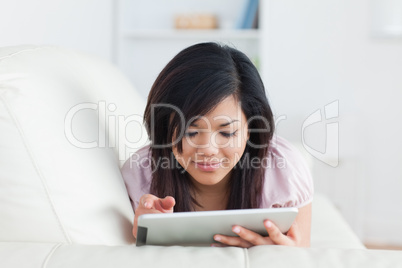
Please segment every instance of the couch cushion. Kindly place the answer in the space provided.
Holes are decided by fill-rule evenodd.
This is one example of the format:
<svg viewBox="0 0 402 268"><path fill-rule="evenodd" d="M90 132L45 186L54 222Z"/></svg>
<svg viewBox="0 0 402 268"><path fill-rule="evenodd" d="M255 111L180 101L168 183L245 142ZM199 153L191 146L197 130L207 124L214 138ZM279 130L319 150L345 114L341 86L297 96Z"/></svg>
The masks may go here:
<svg viewBox="0 0 402 268"><path fill-rule="evenodd" d="M317 248L301 248L281 246L259 246L248 249L242 249L234 247L222 248L198 247L161 247L149 246L137 247L129 245L121 246L109 246L66 244L20 243L0 243L0 267L15 268L33 267L60 268L66 267L83 268L102 268L117 267L121 268L140 267L162 267L166 268L175 267L206 267L210 268L219 267L241 268L280 267L290 268L299 267L354 267L358 268L375 267L402 267L402 251L355 249Z"/></svg>
<svg viewBox="0 0 402 268"><path fill-rule="evenodd" d="M46 243L32 243L0 242L0 267L15 268L26 268L47 267L46 264L48 259L57 248L60 247L60 244Z"/></svg>
<svg viewBox="0 0 402 268"><path fill-rule="evenodd" d="M347 267L361 268L372 267L402 267L402 251L396 251L375 250L359 249L322 248L303 248L280 246L258 246L248 250L249 267L267 267L268 264L273 267L326 267L324 268Z"/></svg>
<svg viewBox="0 0 402 268"><path fill-rule="evenodd" d="M223 248L199 247L181 247L177 246L169 247L143 246L144 247L126 246L110 246L67 244L23 243L0 243L0 267L15 268L33 267L60 268L82 268L104 268L117 267L121 268L142 267L188 267L195 268L200 267L239 268L248 267L247 250L233 247Z"/></svg>
<svg viewBox="0 0 402 268"><path fill-rule="evenodd" d="M144 107L144 102L126 79L112 65L93 57L57 47L45 47L25 46L0 49L0 241L33 241L115 245L133 243L131 232L133 214L119 168L130 153L147 143L141 117Z"/></svg>

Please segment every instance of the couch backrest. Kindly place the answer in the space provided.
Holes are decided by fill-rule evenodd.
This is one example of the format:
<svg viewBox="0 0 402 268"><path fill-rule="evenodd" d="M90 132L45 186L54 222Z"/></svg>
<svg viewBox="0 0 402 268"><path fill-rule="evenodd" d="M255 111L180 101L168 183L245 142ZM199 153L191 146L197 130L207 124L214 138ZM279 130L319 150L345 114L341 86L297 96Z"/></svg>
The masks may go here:
<svg viewBox="0 0 402 268"><path fill-rule="evenodd" d="M146 143L146 134L142 125L142 116L145 102L121 73L110 64L96 58L65 49L54 47L19 46L0 49L0 241L58 242L113 245L133 243L131 232L133 214L119 168L129 154Z"/></svg>

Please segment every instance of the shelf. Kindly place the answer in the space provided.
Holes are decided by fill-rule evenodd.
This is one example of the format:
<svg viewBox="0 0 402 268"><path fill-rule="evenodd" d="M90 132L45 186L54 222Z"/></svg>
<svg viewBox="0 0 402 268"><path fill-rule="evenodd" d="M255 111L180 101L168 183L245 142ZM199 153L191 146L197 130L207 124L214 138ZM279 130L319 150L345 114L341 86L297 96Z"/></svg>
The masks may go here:
<svg viewBox="0 0 402 268"><path fill-rule="evenodd" d="M236 30L223 30L219 29L215 30L170 30L143 30L127 31L122 33L123 38L136 39L163 39L167 40L172 39L172 40L183 39L246 39L248 40L253 39L258 40L260 34L258 29Z"/></svg>

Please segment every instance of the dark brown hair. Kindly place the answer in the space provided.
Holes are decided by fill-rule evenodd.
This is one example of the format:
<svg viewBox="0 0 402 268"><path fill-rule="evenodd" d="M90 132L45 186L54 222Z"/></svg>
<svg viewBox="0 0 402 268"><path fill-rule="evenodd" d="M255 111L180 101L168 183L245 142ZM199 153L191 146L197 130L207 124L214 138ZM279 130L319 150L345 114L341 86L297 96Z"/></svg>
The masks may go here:
<svg viewBox="0 0 402 268"><path fill-rule="evenodd" d="M236 49L214 43L203 43L194 45L183 50L172 59L161 72L154 83L149 94L144 116L144 120L151 143L151 155L153 159L151 193L163 198L168 195L173 196L176 200L175 211L192 211L196 202L192 196L192 186L187 173L177 162L172 152L172 138L175 133L183 133L185 127L188 120L197 116L205 115L220 103L225 98L232 95L241 103L242 110L248 120L249 129L263 129L267 131L251 131L245 150L241 158L234 168L231 174L229 199L227 209L236 209L257 208L260 203L265 171L262 164L258 167L253 167L245 163L254 158L262 159L268 154L268 146L274 131L274 121L272 112L266 96L264 86L256 68L246 55ZM169 168L156 166L158 159L171 159ZM178 152L182 154L182 144L180 139L177 145Z"/></svg>

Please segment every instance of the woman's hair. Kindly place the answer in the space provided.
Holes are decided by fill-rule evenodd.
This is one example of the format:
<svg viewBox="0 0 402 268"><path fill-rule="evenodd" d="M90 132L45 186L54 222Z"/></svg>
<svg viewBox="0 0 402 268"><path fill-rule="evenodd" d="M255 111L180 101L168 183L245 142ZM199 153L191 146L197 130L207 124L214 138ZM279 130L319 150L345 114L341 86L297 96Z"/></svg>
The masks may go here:
<svg viewBox="0 0 402 268"><path fill-rule="evenodd" d="M216 107L226 97L233 96L240 102L242 110L248 120L249 138L244 153L233 169L229 180L230 188L227 209L234 209L257 208L260 203L265 171L262 163L256 167L249 164L251 160L257 158L261 161L267 156L269 144L272 138L274 130L274 122L273 115L266 96L264 86L256 68L245 54L233 48L213 43L201 43L189 47L183 50L173 58L161 72L154 83L149 94L144 116L144 120L151 143L152 168L153 172L151 187L151 193L161 197L172 196L176 199L175 211L192 211L197 203L193 197L193 191L191 181L188 174L177 162L172 151L172 138L178 133L183 133L188 121L192 118L205 115ZM178 152L182 154L182 143L180 138L176 144Z"/></svg>

